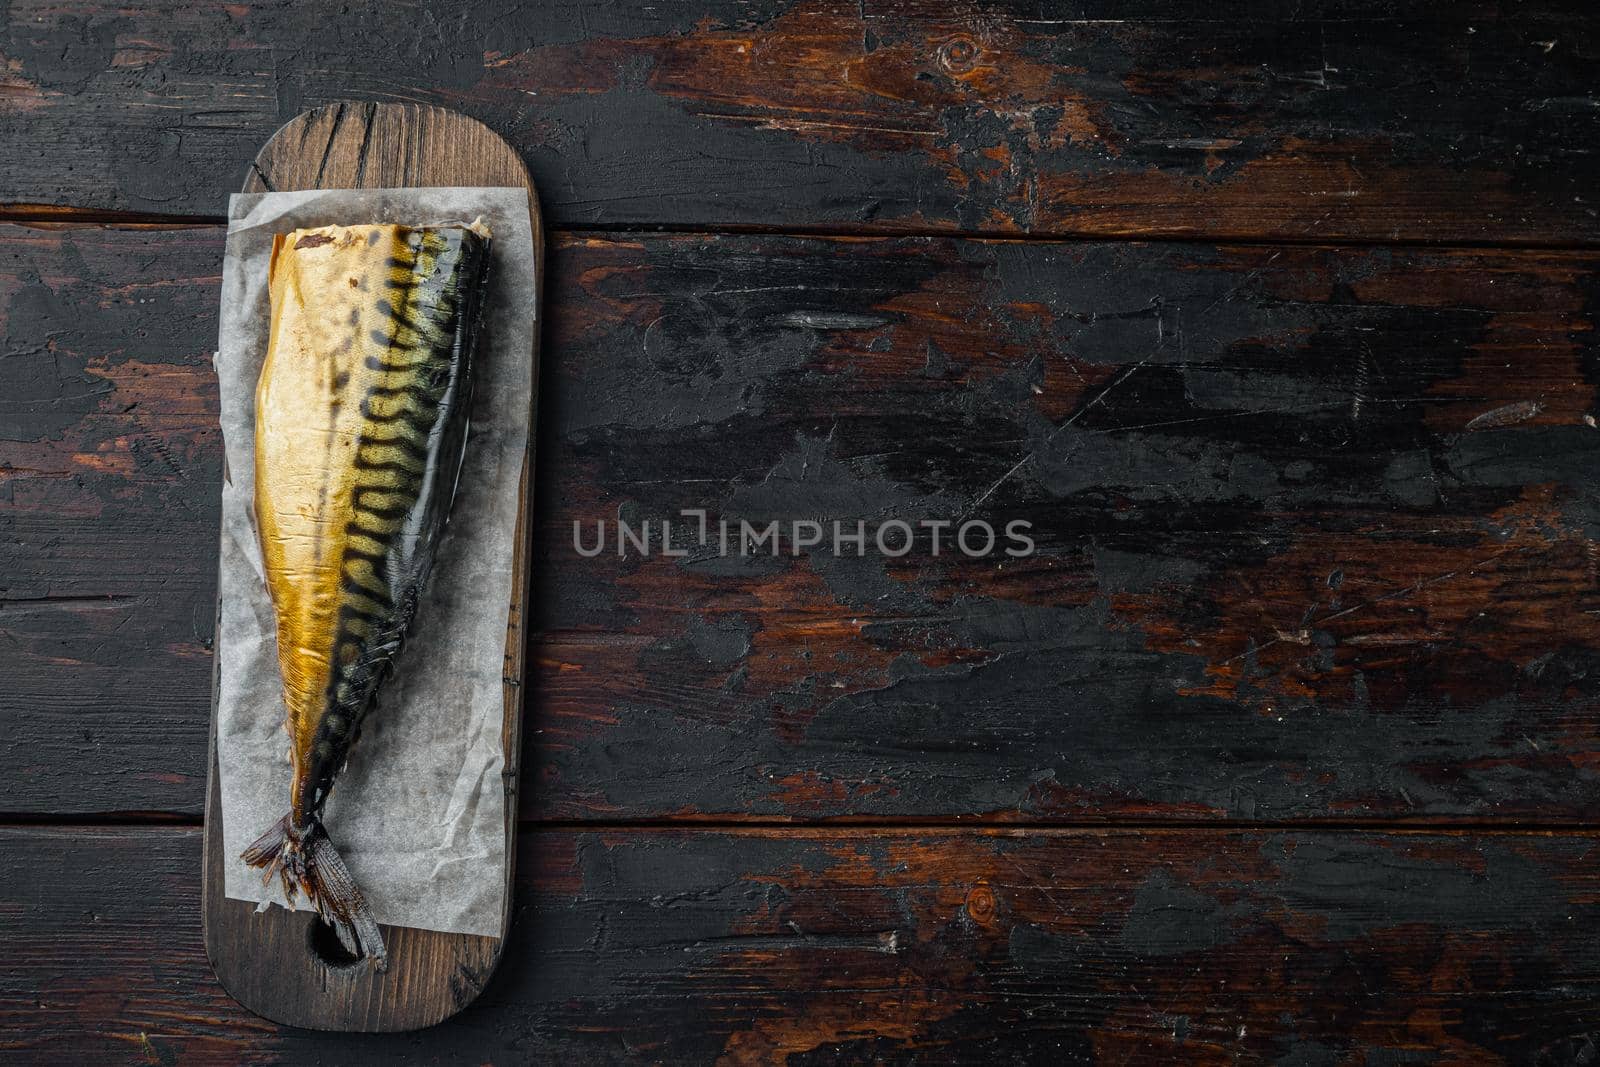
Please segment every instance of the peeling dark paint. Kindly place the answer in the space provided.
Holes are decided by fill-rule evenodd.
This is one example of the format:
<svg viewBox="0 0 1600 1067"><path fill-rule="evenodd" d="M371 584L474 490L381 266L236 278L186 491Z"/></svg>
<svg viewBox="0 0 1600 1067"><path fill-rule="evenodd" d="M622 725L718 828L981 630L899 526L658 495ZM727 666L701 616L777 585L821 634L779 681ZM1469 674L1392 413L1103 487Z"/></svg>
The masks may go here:
<svg viewBox="0 0 1600 1067"><path fill-rule="evenodd" d="M1153 812L1191 818L1584 816L1596 799L1589 681L1600 667L1592 560L1595 384L1590 257L1581 254L709 237L690 235L559 240L552 249L540 427L530 737L530 812L570 818L679 812L1075 819ZM0 544L8 596L142 596L140 628L107 611L0 611L0 623L21 650L12 700L30 729L21 805L198 811L202 773L219 451L211 373L216 233L7 230L20 259L0 277L12 299L2 373L36 381L39 337L53 338L64 375L25 407L0 488L14 536ZM685 507L736 520L1027 519L1039 546L1035 558L970 560L956 553L770 556L577 556L571 523L679 520ZM807 308L885 322L862 331L797 329L781 321L803 292ZM1524 421L1465 433L1472 417L1538 397L1541 411ZM1131 311L1130 351L1083 329ZM131 771L117 780L76 772L110 751ZM70 704L99 744L47 709Z"/></svg>
<svg viewBox="0 0 1600 1067"><path fill-rule="evenodd" d="M19 158L9 196L16 201L219 216L257 146L297 111L345 99L417 100L463 110L509 138L531 165L547 214L559 225L752 225L971 229L1014 232L1465 240L1513 234L1520 240L1593 241L1600 223L1586 205L1596 166L1580 146L1599 119L1584 58L1595 51L1595 27L1579 13L1548 3L1504 13L1490 4L1450 5L1397 13L1393 5L1301 4L1292 20L1250 16L1220 19L1187 3L1126 4L1070 18L922 5L727 1L693 6L639 3L531 9L500 1L397 19L374 3L313 12L260 1L214 7L0 9L0 50L15 66L0 142L50 146Z"/></svg>

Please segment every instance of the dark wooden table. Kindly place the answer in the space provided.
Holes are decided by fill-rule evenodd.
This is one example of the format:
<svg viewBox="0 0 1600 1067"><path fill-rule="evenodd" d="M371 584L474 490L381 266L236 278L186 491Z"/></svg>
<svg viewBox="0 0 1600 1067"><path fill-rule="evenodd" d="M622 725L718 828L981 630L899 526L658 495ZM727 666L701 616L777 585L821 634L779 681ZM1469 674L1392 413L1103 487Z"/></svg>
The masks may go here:
<svg viewBox="0 0 1600 1067"><path fill-rule="evenodd" d="M1139 2L339 5L13 3L0 16L0 781L0 1051L8 1062L507 1064L534 1061L1593 1062L1600 1056L1600 493L1600 409L1599 20L1582 5L1309 0L1293 6ZM280 1030L242 1011L217 987L201 948L198 891L221 455L212 369L225 203L260 141L299 110L344 98L436 102L483 119L524 152L551 225L538 473L535 605L516 917L505 965L481 1001L440 1029L383 1039ZM686 508L753 518L1030 520L1039 550L1029 559L804 555L752 560L576 553L573 522L660 520Z"/></svg>

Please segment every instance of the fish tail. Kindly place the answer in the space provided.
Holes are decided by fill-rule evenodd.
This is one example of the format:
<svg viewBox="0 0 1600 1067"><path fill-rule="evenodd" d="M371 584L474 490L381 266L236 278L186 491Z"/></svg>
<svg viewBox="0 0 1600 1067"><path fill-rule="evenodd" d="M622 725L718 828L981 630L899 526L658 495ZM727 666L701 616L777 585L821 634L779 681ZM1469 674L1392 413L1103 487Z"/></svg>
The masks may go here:
<svg viewBox="0 0 1600 1067"><path fill-rule="evenodd" d="M291 905L302 892L352 956L368 960L377 971L387 970L387 956L382 936L368 905L320 821L314 820L306 827L296 827L288 813L240 855L248 865L265 869L265 881L277 874Z"/></svg>

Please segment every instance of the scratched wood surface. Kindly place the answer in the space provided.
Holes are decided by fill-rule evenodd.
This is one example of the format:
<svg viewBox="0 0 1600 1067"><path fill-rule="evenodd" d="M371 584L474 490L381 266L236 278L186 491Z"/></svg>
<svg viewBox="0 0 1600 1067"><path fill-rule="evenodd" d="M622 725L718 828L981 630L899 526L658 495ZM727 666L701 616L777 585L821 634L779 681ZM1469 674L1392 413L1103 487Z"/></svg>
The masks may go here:
<svg viewBox="0 0 1600 1067"><path fill-rule="evenodd" d="M1351 1063L1588 1063L1595 1052L1600 883L1592 835L1118 831L1001 833L790 829L524 832L515 929L498 977L478 1002L444 1026L410 1035L338 1035L274 1028L245 1013L213 983L198 940L195 829L146 827L0 830L0 954L0 1046L10 1059L198 1065L324 1062L344 1065L663 1062Z"/></svg>
<svg viewBox="0 0 1600 1067"><path fill-rule="evenodd" d="M1362 0L1261 4L729 0L705 4L130 5L14 0L0 15L0 220L0 288L0 1045L6 1062L991 1062L1590 1063L1599 1059L1593 813L1600 794L1597 411L1596 17L1581 4ZM210 977L197 918L220 451L212 372L224 202L262 140L301 109L344 99L441 103L488 123L527 161L551 222L517 906L504 966L477 1004L414 1037L337 1038L274 1026L243 1012ZM686 508L735 519L979 518L1034 523L1033 559L794 557L749 560L576 553L572 525L669 520Z"/></svg>
<svg viewBox="0 0 1600 1067"><path fill-rule="evenodd" d="M198 5L171 0L135 5L12 0L0 27L0 143L35 147L8 157L0 201L219 218L241 167L276 127L304 109L349 98L441 104L486 122L523 152L554 226L659 224L1203 235L1592 242L1600 235L1593 193L1600 166L1592 149L1600 119L1592 72L1600 31L1585 4L1355 0L1209 5L1187 0L1067 3L888 0L718 0L712 3L431 4L401 9L375 1L311 6L280 0Z"/></svg>
<svg viewBox="0 0 1600 1067"><path fill-rule="evenodd" d="M552 248L537 500L527 816L587 819L679 816L1285 819L1427 818L1586 821L1600 797L1593 676L1600 648L1595 571L1595 256L1583 253L620 235L557 239ZM7 337L31 339L0 366L9 395L23 398L6 451L8 714L12 811L197 813L203 770L219 446L211 366L220 235L214 230L8 229L0 232ZM1031 521L1039 551L1026 561L919 550L907 558L617 556L580 557L572 534L627 515L636 526L700 507L715 518L856 520L932 516Z"/></svg>

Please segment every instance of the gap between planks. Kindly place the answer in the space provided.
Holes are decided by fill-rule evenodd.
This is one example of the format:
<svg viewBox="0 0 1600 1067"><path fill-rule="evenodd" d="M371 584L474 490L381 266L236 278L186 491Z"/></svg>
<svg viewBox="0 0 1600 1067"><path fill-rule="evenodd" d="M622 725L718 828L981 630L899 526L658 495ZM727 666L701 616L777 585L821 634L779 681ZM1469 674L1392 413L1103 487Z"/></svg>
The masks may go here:
<svg viewBox="0 0 1600 1067"><path fill-rule="evenodd" d="M721 224L710 228L696 224L633 222L549 227L547 238L642 235L715 236L762 236L797 239L929 239L1048 244L1187 244L1220 247L1264 247L1413 248L1468 252L1593 252L1600 249L1600 241L1556 242L1510 238L1468 241L1397 237L1378 239L1368 237L1255 235L1245 232L1198 233L1175 231L1043 231L1022 233L1004 230L880 226L868 229L848 224L813 226L750 224ZM225 226L226 216L174 215L53 207L48 205L0 204L0 223L50 229L89 227L138 230L199 229Z"/></svg>
<svg viewBox="0 0 1600 1067"><path fill-rule="evenodd" d="M634 819L521 819L516 826L522 833L659 833L664 832L849 837L909 834L1000 837L1041 836L1252 834L1308 833L1387 836L1600 837L1600 823L1584 822L1384 819L1216 820L1107 819L1099 820L1002 820L993 818L844 816L813 820L754 815L750 816L682 816ZM143 812L94 814L0 813L0 831L98 829L198 831L204 820L195 815Z"/></svg>

